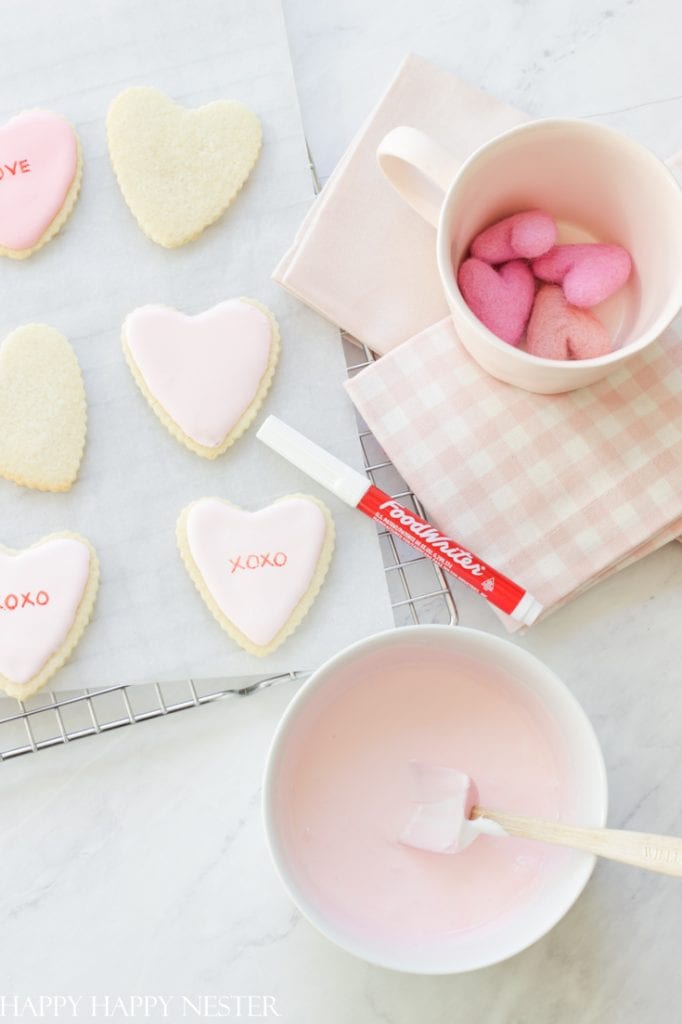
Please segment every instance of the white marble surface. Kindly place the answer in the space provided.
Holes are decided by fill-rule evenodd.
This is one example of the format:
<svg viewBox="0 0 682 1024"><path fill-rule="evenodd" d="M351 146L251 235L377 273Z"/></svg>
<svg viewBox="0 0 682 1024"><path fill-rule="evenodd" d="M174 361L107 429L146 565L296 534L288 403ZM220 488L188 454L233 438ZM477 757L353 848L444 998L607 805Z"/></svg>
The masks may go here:
<svg viewBox="0 0 682 1024"><path fill-rule="evenodd" d="M265 851L259 813L259 780L267 742L293 690L287 683L247 700L228 701L2 765L0 772L4 833L1 845L3 994L179 994L269 994L286 1024L460 1024L603 1024L677 1020L682 987L679 969L682 885L673 880L601 863L580 902L544 940L508 963L469 976L433 978L398 975L365 965L333 947L296 914L273 874ZM675 0L581 0L561 5L537 0L383 0L322 4L307 0L284 0L305 129L320 173L325 177L408 48L416 51L532 113L594 116L630 132L663 155L682 147L681 9ZM611 824L682 833L682 629L682 547L671 546L595 589L536 629L524 643L561 674L587 709L603 744L611 783ZM482 603L466 596L459 601L463 623L497 632L496 622Z"/></svg>

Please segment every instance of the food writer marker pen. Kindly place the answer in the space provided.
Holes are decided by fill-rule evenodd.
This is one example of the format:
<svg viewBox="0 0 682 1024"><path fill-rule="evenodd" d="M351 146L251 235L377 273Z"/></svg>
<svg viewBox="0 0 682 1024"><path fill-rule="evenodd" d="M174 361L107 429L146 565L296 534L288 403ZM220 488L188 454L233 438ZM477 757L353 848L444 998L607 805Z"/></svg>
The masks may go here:
<svg viewBox="0 0 682 1024"><path fill-rule="evenodd" d="M465 548L369 482L365 475L349 466L271 414L257 431L257 437L275 451L345 502L382 524L388 530L484 597L491 605L528 627L535 621L543 609L541 604L528 592Z"/></svg>

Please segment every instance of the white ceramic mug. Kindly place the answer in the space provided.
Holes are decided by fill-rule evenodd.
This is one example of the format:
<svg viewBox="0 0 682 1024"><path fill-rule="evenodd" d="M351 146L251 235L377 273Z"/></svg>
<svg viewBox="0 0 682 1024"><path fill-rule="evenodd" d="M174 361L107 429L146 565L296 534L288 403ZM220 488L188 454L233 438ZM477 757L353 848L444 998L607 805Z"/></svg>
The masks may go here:
<svg viewBox="0 0 682 1024"><path fill-rule="evenodd" d="M572 390L599 380L653 342L670 323L682 305L682 191L668 168L644 146L607 127L576 119L549 119L529 122L505 132L475 151L463 164L432 139L414 128L400 127L389 132L376 153L384 175L413 208L437 228L437 265L458 336L472 357L492 376L530 391L548 394ZM502 217L526 209L544 209L559 222L559 242L598 241L622 244L632 256L634 270L625 290L597 311L617 346L612 353L589 360L559 361L536 357L499 339L477 319L463 300L455 274L476 234Z"/></svg>
<svg viewBox="0 0 682 1024"><path fill-rule="evenodd" d="M562 742L573 796L575 820L585 825L604 826L606 818L607 792L606 772L598 740L584 711L561 680L535 657L509 641L476 630L442 625L420 625L389 630L354 644L328 660L304 684L287 709L274 736L266 766L264 784L264 817L270 851L281 880L304 915L326 936L350 952L370 962L401 971L433 974L456 973L490 965L517 953L540 938L563 917L581 893L593 869L595 857L577 852L568 852L549 879L545 879L532 900L519 914L501 914L494 922L430 945L420 935L394 949L389 936L360 938L347 923L328 912L287 839L291 796L291 771L307 738L315 735L318 713L360 678L368 686L372 670L391 673L403 663L407 646L426 671L430 659L448 658L454 687L459 673L472 673L472 664L479 664L482 678L492 670L501 671L537 697ZM379 751L382 740L380 718L376 725L376 743ZM418 700L420 680L417 673L413 683ZM345 808L339 805L337 813L343 817Z"/></svg>

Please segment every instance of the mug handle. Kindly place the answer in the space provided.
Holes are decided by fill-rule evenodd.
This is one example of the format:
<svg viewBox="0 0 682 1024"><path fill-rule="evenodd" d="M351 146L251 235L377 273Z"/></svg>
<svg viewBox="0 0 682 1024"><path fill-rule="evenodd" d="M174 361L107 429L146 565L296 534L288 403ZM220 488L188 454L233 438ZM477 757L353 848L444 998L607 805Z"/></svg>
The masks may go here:
<svg viewBox="0 0 682 1024"><path fill-rule="evenodd" d="M403 126L392 129L383 139L377 150L377 160L385 177L404 200L431 225L437 228L444 197L460 166L460 162L449 151L423 132L412 127Z"/></svg>

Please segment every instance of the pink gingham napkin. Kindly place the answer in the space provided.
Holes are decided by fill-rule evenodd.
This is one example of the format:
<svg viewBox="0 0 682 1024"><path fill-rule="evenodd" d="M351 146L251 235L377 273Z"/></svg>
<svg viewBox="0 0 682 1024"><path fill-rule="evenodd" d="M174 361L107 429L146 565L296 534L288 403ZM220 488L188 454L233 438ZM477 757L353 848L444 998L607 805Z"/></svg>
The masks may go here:
<svg viewBox="0 0 682 1024"><path fill-rule="evenodd" d="M345 385L354 403L398 470L425 505L434 524L527 588L551 612L594 583L682 534L682 338L673 328L635 360L597 384L562 395L544 396L523 391L489 377L463 349L448 318L420 333L355 376ZM511 632L518 626L505 618Z"/></svg>

